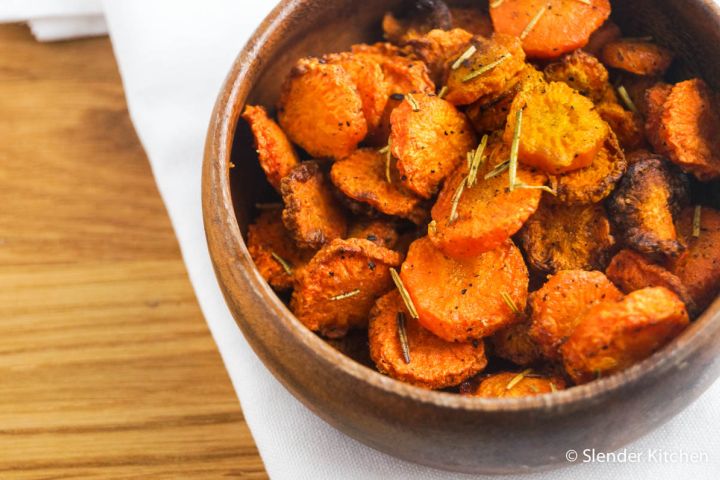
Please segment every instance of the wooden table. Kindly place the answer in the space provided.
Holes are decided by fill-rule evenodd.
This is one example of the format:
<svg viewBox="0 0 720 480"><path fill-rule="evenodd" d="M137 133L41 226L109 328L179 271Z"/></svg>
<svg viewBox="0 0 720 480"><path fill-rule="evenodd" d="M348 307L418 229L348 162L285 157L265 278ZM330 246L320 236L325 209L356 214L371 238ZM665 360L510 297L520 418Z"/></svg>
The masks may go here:
<svg viewBox="0 0 720 480"><path fill-rule="evenodd" d="M48 44L36 44L24 26L1 26L0 31L0 478L265 478L264 470L228 377L193 294L168 217L155 186L147 160L131 125L110 44L107 38Z"/></svg>

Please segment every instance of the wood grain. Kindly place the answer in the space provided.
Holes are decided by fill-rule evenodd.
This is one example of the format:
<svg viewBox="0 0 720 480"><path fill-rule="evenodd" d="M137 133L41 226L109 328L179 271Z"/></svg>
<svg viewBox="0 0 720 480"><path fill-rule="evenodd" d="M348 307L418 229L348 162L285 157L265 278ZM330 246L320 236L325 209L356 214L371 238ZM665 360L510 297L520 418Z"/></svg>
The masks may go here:
<svg viewBox="0 0 720 480"><path fill-rule="evenodd" d="M191 290L172 230L143 152L131 126L110 44L106 38L53 44L36 44L23 26L1 26L0 31L0 478L266 478L264 470L226 373Z"/></svg>

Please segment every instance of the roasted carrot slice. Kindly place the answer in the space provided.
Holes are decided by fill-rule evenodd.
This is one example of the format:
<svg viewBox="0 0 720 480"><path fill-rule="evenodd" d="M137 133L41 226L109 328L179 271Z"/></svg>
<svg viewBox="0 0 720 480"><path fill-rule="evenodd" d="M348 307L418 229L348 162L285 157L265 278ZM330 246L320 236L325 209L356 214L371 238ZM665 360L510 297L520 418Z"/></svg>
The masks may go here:
<svg viewBox="0 0 720 480"><path fill-rule="evenodd" d="M639 113L627 110L616 101L603 101L597 105L597 110L601 118L606 122L617 137L620 144L624 150L629 151L642 147L645 143L644 124L643 120Z"/></svg>
<svg viewBox="0 0 720 480"><path fill-rule="evenodd" d="M467 105L480 100L486 103L501 96L516 80L517 75L525 68L525 55L517 38L507 35L495 34L489 39L478 36L474 37L463 54L459 56L451 66L446 83L447 89L446 99L456 105Z"/></svg>
<svg viewBox="0 0 720 480"><path fill-rule="evenodd" d="M519 148L519 158L522 163L536 167L548 173L559 174L589 166L609 135L609 128L596 111L592 101L581 95L564 83L552 82L546 85L523 89L514 99L504 134L505 141L509 144L513 139L518 112L523 111Z"/></svg>
<svg viewBox="0 0 720 480"><path fill-rule="evenodd" d="M636 75L645 76L662 76L670 66L673 60L673 55L670 50L647 41L642 41L625 39L621 39L609 43L605 45L602 51L601 57L604 63L613 68L621 69Z"/></svg>
<svg viewBox="0 0 720 480"><path fill-rule="evenodd" d="M554 181L557 201L571 205L576 205L600 202L610 194L627 169L627 162L615 134L611 132L590 166L554 177Z"/></svg>
<svg viewBox="0 0 720 480"><path fill-rule="evenodd" d="M379 246L369 240L359 239L341 240L337 239L319 251L305 267L297 273L296 286L291 299L290 308L300 321L310 329L328 337L339 337L345 335L349 329L366 327L369 313L377 298L391 290L392 282L389 269L400 265L400 254Z"/></svg>
<svg viewBox="0 0 720 480"><path fill-rule="evenodd" d="M344 237L347 229L345 214L332 195L328 183L316 162L303 162L293 169L281 182L281 191L285 207L282 214L284 224L301 247L312 248L319 248L331 240Z"/></svg>
<svg viewBox="0 0 720 480"><path fill-rule="evenodd" d="M563 82L595 102L600 102L606 97L608 88L610 88L608 71L605 67L596 57L581 50L578 50L563 56L557 61L546 66L544 70L545 77L548 81Z"/></svg>
<svg viewBox="0 0 720 480"><path fill-rule="evenodd" d="M275 289L281 291L292 289L296 272L306 264L314 254L313 250L299 249L282 223L280 208L274 212L270 210L262 212L258 218L248 227L247 244L249 252L256 266L265 280Z"/></svg>
<svg viewBox="0 0 720 480"><path fill-rule="evenodd" d="M652 262L645 257L631 250L625 250L618 252L612 259L606 271L606 276L626 294L649 287L664 287L674 292L682 299L689 311L695 314L699 313L686 287L678 277L663 267Z"/></svg>
<svg viewBox="0 0 720 480"><path fill-rule="evenodd" d="M433 221L429 228L429 236L433 243L448 256L461 259L473 257L501 246L522 227L525 222L538 208L542 194L542 190L536 189L546 182L545 176L520 165L517 171L517 181L532 188L516 188L511 192L509 188L509 175L507 171L485 179L499 171L498 167L505 163L510 155L510 149L496 137L490 140L485 152L486 159L476 175L476 183L468 187L466 181L469 173L467 163L460 166L447 180L431 212Z"/></svg>
<svg viewBox="0 0 720 480"><path fill-rule="evenodd" d="M521 366L525 366L533 363L540 358L540 353L539 348L535 341L529 336L529 329L531 324L528 318L521 322L513 324L498 331L490 337L490 342L492 346L492 351L496 356L510 361Z"/></svg>
<svg viewBox="0 0 720 480"><path fill-rule="evenodd" d="M450 67L449 62L455 59L467 49L473 35L465 30L456 28L451 30L433 30L422 36L413 39L408 42L408 46L417 57L428 65L433 79L436 83L442 81L446 74L446 70Z"/></svg>
<svg viewBox="0 0 720 480"><path fill-rule="evenodd" d="M687 179L678 168L661 158L653 157L632 164L607 203L610 214L624 244L638 251L656 258L677 257L684 248L677 237L674 218L687 203L689 192L689 184Z"/></svg>
<svg viewBox="0 0 720 480"><path fill-rule="evenodd" d="M405 2L397 12L387 12L384 16L382 24L385 39L397 44L403 44L407 41L422 35L434 29L448 30L452 27L453 19L451 11L443 0L423 0L421 1Z"/></svg>
<svg viewBox="0 0 720 480"><path fill-rule="evenodd" d="M432 334L410 315L397 291L392 291L379 299L371 312L369 326L369 340L370 354L379 371L391 377L423 388L438 389L457 385L482 371L487 364L483 341L477 341L465 343L448 342ZM400 337L405 334L407 350L403 351L403 345Z"/></svg>
<svg viewBox="0 0 720 480"><path fill-rule="evenodd" d="M601 204L593 204L573 206L543 202L537 212L530 218L521 231L520 242L529 264L538 272L553 273L562 270L585 270L604 269L608 260L615 242L610 230L610 224L604 208Z"/></svg>
<svg viewBox="0 0 720 480"><path fill-rule="evenodd" d="M609 43L618 39L622 36L622 32L617 24L610 20L607 20L602 26L592 33L587 44L583 49L585 51L595 56L599 56L601 53L603 48Z"/></svg>
<svg viewBox="0 0 720 480"><path fill-rule="evenodd" d="M281 179L287 175L299 162L297 154L284 132L268 115L264 107L247 105L242 115L243 119L247 121L253 134L259 162L270 184L279 192Z"/></svg>
<svg viewBox="0 0 720 480"><path fill-rule="evenodd" d="M509 241L494 250L465 261L454 260L435 248L429 238L423 237L412 244L402 268L401 277L419 315L419 321L424 327L445 340L462 342L483 338L506 326L519 320L519 312L525 308L528 285L528 272L519 250Z"/></svg>
<svg viewBox="0 0 720 480"><path fill-rule="evenodd" d="M694 79L676 84L665 101L659 131L660 140L670 159L686 171L691 173L703 182L720 178L720 116L712 92L702 79Z"/></svg>
<svg viewBox="0 0 720 480"><path fill-rule="evenodd" d="M450 10L452 17L453 27L465 30L475 35L479 35L485 37L490 37L493 32L493 28L492 21L488 13L478 8L465 8L451 7Z"/></svg>
<svg viewBox="0 0 720 480"><path fill-rule="evenodd" d="M645 92L644 103L646 115L645 130L648 141L651 145L656 153L663 154L667 154L667 148L660 136L660 131L665 104L672 90L672 85L662 83L658 83L651 87Z"/></svg>
<svg viewBox="0 0 720 480"><path fill-rule="evenodd" d="M622 294L606 277L602 272L592 271L569 270L560 272L550 277L546 284L539 290L530 295L529 303L531 314L531 324L529 335L536 343L545 357L552 360L560 359L559 348L572 333L578 324L584 312L596 304L609 300L618 300L622 299Z"/></svg>
<svg viewBox="0 0 720 480"><path fill-rule="evenodd" d="M322 58L328 63L339 65L348 73L355 85L362 101L363 111L367 124L368 131L371 132L378 128L388 101L388 89L381 66L372 57L348 52L327 55Z"/></svg>
<svg viewBox="0 0 720 480"><path fill-rule="evenodd" d="M697 311L703 311L714 301L720 291L720 211L705 206L698 208L686 208L679 217L678 226L679 235L686 247L685 252L677 259L670 262L668 266L671 272L678 276L687 289Z"/></svg>
<svg viewBox="0 0 720 480"><path fill-rule="evenodd" d="M395 168L390 168L387 164L387 154L382 154L374 149L360 149L349 156L334 163L331 170L330 178L340 191L352 199L368 204L378 211L393 216L410 219L416 223L423 221L428 216L421 204L422 200L418 196L411 192L401 184ZM386 177L390 171L390 182Z"/></svg>
<svg viewBox="0 0 720 480"><path fill-rule="evenodd" d="M648 357L661 348L682 332L689 323L689 319L685 306L675 293L663 287L654 287L632 292L620 301L610 301L601 303L586 312L570 337L561 348L565 369L575 383L583 384L602 376L607 376L626 369Z"/></svg>
<svg viewBox="0 0 720 480"><path fill-rule="evenodd" d="M467 153L476 146L476 138L472 127L463 113L459 112L452 104L434 95L420 94L408 94L404 102L391 115L392 132L390 137L391 153L397 160L397 169L400 174L400 181L411 191L424 198L430 198L435 194L441 182L462 162L466 161Z"/></svg>
<svg viewBox="0 0 720 480"><path fill-rule="evenodd" d="M512 372L504 372L488 376L482 380L478 388L472 395L479 397L497 398L510 397L519 397L532 396L551 393L556 391L565 389L566 384L563 378L559 376L543 376L527 371L518 373Z"/></svg>
<svg viewBox="0 0 720 480"><path fill-rule="evenodd" d="M396 226L392 221L380 219L369 219L368 218L355 220L350 226L348 232L348 238L357 238L369 240L379 246L394 250L398 244L399 236Z"/></svg>
<svg viewBox="0 0 720 480"><path fill-rule="evenodd" d="M587 44L592 33L600 27L611 14L610 0L591 0L587 2L575 0L505 0L491 5L490 12L495 31L523 38L523 48L529 58L542 59L556 58L564 53L583 47Z"/></svg>

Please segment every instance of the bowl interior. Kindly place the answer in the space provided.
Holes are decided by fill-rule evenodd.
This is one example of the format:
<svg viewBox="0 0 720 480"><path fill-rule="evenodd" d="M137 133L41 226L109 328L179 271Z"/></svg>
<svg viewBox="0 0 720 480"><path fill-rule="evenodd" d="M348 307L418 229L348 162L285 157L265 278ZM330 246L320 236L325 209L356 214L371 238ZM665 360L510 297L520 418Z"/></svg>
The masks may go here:
<svg viewBox="0 0 720 480"><path fill-rule="evenodd" d="M250 60L255 63L246 80L253 84L246 98L236 97L234 112L239 113L245 103L263 105L271 109L277 103L282 82L298 58L346 50L354 43L381 41L380 20L384 12L402 4L400 0L329 1L312 0L303 2L285 1L279 9L300 3L299 12L283 18L282 35L276 32L271 48L263 49L261 55ZM720 87L720 31L717 26L717 10L712 1L682 2L649 0L623 1L613 1L613 18L627 36L653 36L656 41L673 49L679 56L669 76L674 81L700 75L715 89ZM236 125L232 141L231 161L237 166L229 172L229 185L236 221L244 238L248 224L253 218L256 202L278 202L277 195L267 182L259 166L249 129L243 121L231 123ZM651 369L657 369L671 355L687 354L687 348L698 335L707 334L711 323L716 331L720 320L717 303L712 307L671 345L651 358L623 373L572 390L579 394L570 398L564 391L555 396L559 403L609 390L641 376ZM423 391L416 394L424 399L445 404L451 401L464 408L475 405L484 405L482 399L457 398L449 401L446 393ZM529 397L525 399L503 399L495 401L496 407L502 404L532 407L548 403ZM397 383L397 390L410 391L415 388L382 377L382 385ZM449 5L458 6L482 4L487 9L487 2L449 1ZM317 336L310 347L328 351L324 341ZM300 323L286 311L284 321ZM247 255L244 243L237 248ZM381 375L368 369L367 375Z"/></svg>

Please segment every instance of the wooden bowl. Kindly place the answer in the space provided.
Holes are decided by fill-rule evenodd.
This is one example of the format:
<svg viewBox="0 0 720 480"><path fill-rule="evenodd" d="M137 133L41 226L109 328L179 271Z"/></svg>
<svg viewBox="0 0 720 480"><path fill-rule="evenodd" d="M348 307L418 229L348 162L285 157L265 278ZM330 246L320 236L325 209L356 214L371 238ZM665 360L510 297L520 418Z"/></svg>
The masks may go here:
<svg viewBox="0 0 720 480"><path fill-rule="evenodd" d="M347 49L353 43L378 40L381 15L400 2L383 0L285 0L269 15L239 55L220 94L209 128L203 170L203 205L206 234L216 273L230 310L254 351L288 390L325 421L354 438L378 450L403 459L443 469L475 473L507 473L536 471L566 465L565 451L591 448L610 453L662 425L692 402L720 375L720 301L666 348L625 372L551 395L514 399L483 399L423 390L388 378L345 356L300 324L257 272L243 239L254 204L272 196L259 168L247 127L237 119L246 102L274 106L282 81L297 58ZM613 18L627 35L650 35L676 50L683 65L672 76L702 75L716 90L720 85L720 11L711 0L626 0L614 2Z"/></svg>

